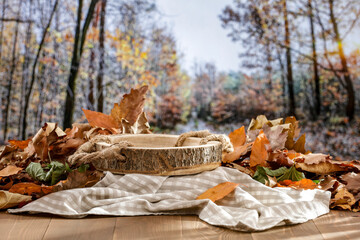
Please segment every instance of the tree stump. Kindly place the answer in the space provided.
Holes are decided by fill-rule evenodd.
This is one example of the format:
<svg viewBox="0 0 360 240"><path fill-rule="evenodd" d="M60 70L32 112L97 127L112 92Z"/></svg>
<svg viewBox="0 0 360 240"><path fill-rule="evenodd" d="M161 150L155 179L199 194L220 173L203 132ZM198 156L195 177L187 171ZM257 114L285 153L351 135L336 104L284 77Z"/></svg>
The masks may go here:
<svg viewBox="0 0 360 240"><path fill-rule="evenodd" d="M91 162L97 169L110 171L114 173L124 174L135 173L161 175L180 175L193 174L208 170L212 170L220 166L222 158L222 144L217 141L211 141L203 145L200 145L201 138L197 138L191 137L186 139L182 147L174 147L179 135L150 134L126 134L122 135L109 135L107 141L96 143L96 150L100 151L109 147L114 144L125 142L132 146L119 148L120 154L111 154L110 157L93 159Z"/></svg>

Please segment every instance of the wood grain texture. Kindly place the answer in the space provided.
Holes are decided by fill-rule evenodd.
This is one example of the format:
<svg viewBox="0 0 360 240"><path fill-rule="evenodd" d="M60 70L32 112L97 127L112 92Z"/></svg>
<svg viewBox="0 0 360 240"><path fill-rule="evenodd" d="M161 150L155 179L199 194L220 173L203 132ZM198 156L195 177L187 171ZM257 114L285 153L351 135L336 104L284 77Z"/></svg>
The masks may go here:
<svg viewBox="0 0 360 240"><path fill-rule="evenodd" d="M270 240L275 239L273 240L283 239L304 240L302 239L311 240L316 240L323 239L323 238L320 232L315 225L313 221L308 221L308 222L300 224L290 226L276 227L272 229L263 232L253 233L252 234L253 239L256 240L264 240L262 239Z"/></svg>
<svg viewBox="0 0 360 240"><path fill-rule="evenodd" d="M16 240L20 239L35 240L42 239L44 236L51 221L51 217L46 216L48 217L40 216L34 217L26 215L18 215L16 219L14 224L8 233L8 239L12 239Z"/></svg>
<svg viewBox="0 0 360 240"><path fill-rule="evenodd" d="M204 145L200 145L201 138L187 138L183 146L179 147L174 147L179 136L175 135L153 134L126 134L122 135L112 135L106 136L111 144L126 142L134 146L121 148L119 157L114 157L113 152L108 156L104 157L100 154L91 162L97 169L109 171L122 174L131 173L154 174L159 175L176 175L193 174L208 170L212 170L220 166L222 155L222 144L219 142L211 141ZM108 147L117 147L111 145Z"/></svg>
<svg viewBox="0 0 360 240"><path fill-rule="evenodd" d="M360 239L360 213L355 213L343 211L331 211L330 214L325 215L318 218L313 221L321 233L324 239L330 240L347 239Z"/></svg>
<svg viewBox="0 0 360 240"><path fill-rule="evenodd" d="M153 240L162 239L166 240L173 239L184 239L182 235L182 231L181 218L180 216L140 216L136 217L118 217L116 223L116 227L114 233L114 239L146 239Z"/></svg>
<svg viewBox="0 0 360 240"><path fill-rule="evenodd" d="M54 218L52 219L43 239L75 239L80 240L85 239L87 240L92 239L96 240L99 239L104 240L113 239L114 228L115 226L116 218L112 217L89 217L81 219L74 219Z"/></svg>
<svg viewBox="0 0 360 240"><path fill-rule="evenodd" d="M250 233L245 233L234 231L224 228L216 227L208 224L202 221L196 216L181 216L182 231L182 235L183 239L226 239L249 240L253 239Z"/></svg>
<svg viewBox="0 0 360 240"><path fill-rule="evenodd" d="M242 240L261 239L290 239L295 240L328 239L333 240L342 239L360 239L360 214L343 211L332 211L328 214L314 220L301 224L274 228L263 232L249 233L244 233L230 230L223 228L212 226L202 221L196 216L149 216L127 217L99 217L93 216L82 219L68 219L46 215L16 215L8 214L3 211L0 214L0 239L98 239L102 240L111 239L238 239Z"/></svg>

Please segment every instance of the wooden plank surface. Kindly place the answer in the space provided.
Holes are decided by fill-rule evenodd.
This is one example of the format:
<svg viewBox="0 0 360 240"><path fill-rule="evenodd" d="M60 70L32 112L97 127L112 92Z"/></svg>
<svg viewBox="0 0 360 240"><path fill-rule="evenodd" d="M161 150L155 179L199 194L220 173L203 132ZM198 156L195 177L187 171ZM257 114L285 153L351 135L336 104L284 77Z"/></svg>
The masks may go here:
<svg viewBox="0 0 360 240"><path fill-rule="evenodd" d="M360 213L353 213L345 211L332 211L328 214L306 223L290 226L278 227L263 232L249 233L238 232L218 227L212 226L202 221L196 216L149 216L127 217L100 217L92 216L81 219L68 219L46 215L16 215L8 214L3 211L0 214L0 239L98 239L102 240L111 239L241 239L247 240L274 239L304 239L308 240L315 239L328 239L333 240L342 239L360 239Z"/></svg>
<svg viewBox="0 0 360 240"><path fill-rule="evenodd" d="M331 211L330 214L325 215L313 220L313 221L321 233L324 239L331 240L335 240L342 239L340 240L351 239L360 239L360 213L354 213L346 211Z"/></svg>
<svg viewBox="0 0 360 240"><path fill-rule="evenodd" d="M308 222L301 224L294 225L290 226L276 227L263 232L255 233L252 234L254 240L264 240L262 239L271 240L285 239L300 240L304 240L302 239L310 240L314 240L323 239L323 237L313 221L308 221Z"/></svg>
<svg viewBox="0 0 360 240"><path fill-rule="evenodd" d="M137 217L118 217L116 223L114 234L114 239L182 239L181 216L139 216Z"/></svg>
<svg viewBox="0 0 360 240"><path fill-rule="evenodd" d="M54 217L51 221L43 239L49 239L53 240L58 239L75 239L80 240L84 239L88 240L90 239L99 240L97 239L104 240L113 239L114 230L116 221L116 218L112 217L95 217L94 216L81 219L66 219L58 217Z"/></svg>

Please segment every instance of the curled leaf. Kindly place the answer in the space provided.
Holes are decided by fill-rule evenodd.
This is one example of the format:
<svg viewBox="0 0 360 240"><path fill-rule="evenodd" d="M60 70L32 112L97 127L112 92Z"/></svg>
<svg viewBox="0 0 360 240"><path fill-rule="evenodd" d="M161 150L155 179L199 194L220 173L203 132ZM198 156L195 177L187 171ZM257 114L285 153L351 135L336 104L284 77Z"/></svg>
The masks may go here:
<svg viewBox="0 0 360 240"><path fill-rule="evenodd" d="M5 209L17 206L21 203L31 201L32 197L31 196L27 196L16 193L14 193L6 191L0 191L0 209Z"/></svg>

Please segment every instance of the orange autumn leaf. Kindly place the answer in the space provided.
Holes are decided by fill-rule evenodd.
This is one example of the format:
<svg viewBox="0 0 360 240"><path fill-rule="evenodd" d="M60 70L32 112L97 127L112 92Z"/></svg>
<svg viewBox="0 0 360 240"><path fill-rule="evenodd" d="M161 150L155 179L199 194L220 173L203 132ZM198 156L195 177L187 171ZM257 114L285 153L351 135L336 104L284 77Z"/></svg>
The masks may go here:
<svg viewBox="0 0 360 240"><path fill-rule="evenodd" d="M8 140L8 141L11 145L23 150L26 148L31 140L32 139L28 139L23 141L19 140Z"/></svg>
<svg viewBox="0 0 360 240"><path fill-rule="evenodd" d="M259 134L255 140L254 144L253 144L251 153L250 158L250 167L254 167L258 165L262 166L266 166L266 161L268 158L269 153L268 152L266 146L267 145L271 144L270 143L263 131L261 130Z"/></svg>
<svg viewBox="0 0 360 240"><path fill-rule="evenodd" d="M230 163L238 159L242 156L246 154L250 151L251 151L251 147L253 143L249 143L247 144L242 146L238 146L234 148L234 151L224 155L223 160L223 162L228 163Z"/></svg>
<svg viewBox="0 0 360 240"><path fill-rule="evenodd" d="M0 177L5 177L17 174L17 173L23 169L24 168L20 168L12 165L8 165L8 166L1 170L0 173Z"/></svg>
<svg viewBox="0 0 360 240"><path fill-rule="evenodd" d="M240 183L224 182L223 182L214 187L209 189L197 197L196 200L205 199L209 199L214 202L223 198L233 191L239 184Z"/></svg>
<svg viewBox="0 0 360 240"><path fill-rule="evenodd" d="M300 189L313 189L317 188L317 184L312 181L313 180L307 179L306 178L299 181L285 180L278 183L280 186L291 187L291 188Z"/></svg>
<svg viewBox="0 0 360 240"><path fill-rule="evenodd" d="M53 187L47 186L41 186L34 183L26 182L22 183L18 183L12 186L9 190L9 192L22 194L23 195L29 195L36 194L45 195L53 192Z"/></svg>
<svg viewBox="0 0 360 240"><path fill-rule="evenodd" d="M244 145L246 141L246 137L245 128L243 125L241 128L235 130L229 134L229 136L230 140L234 147L235 148Z"/></svg>
<svg viewBox="0 0 360 240"><path fill-rule="evenodd" d="M92 127L99 127L107 129L109 129L109 130L114 128L116 129L120 128L119 124L117 124L115 120L109 115L107 115L103 113L89 110L83 109L82 109L85 115L85 116L89 123Z"/></svg>

